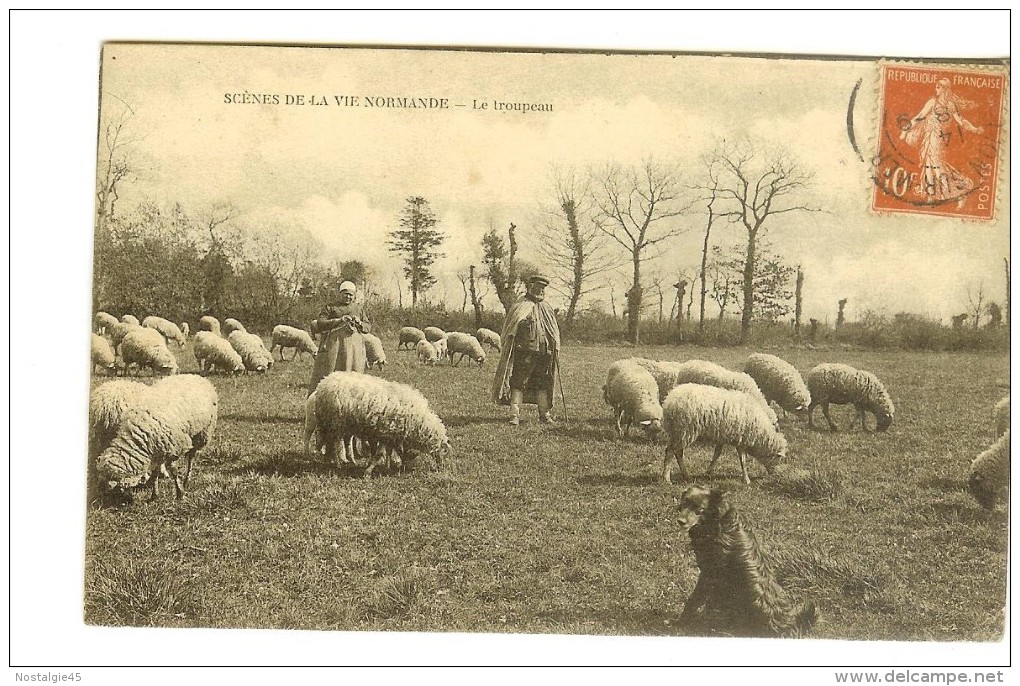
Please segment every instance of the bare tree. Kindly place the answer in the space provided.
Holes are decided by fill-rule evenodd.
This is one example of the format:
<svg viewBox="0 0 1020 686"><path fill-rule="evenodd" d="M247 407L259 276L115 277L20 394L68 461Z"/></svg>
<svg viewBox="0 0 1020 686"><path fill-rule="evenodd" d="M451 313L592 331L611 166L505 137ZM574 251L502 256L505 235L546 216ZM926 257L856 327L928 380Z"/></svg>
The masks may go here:
<svg viewBox="0 0 1020 686"><path fill-rule="evenodd" d="M112 98L117 100L124 106L101 126L99 138L99 151L100 157L96 183L96 229L105 229L107 222L114 217L116 203L119 197L119 186L132 172L132 165L126 150L136 141L127 135L126 126L135 113L130 105L114 95L107 94Z"/></svg>
<svg viewBox="0 0 1020 686"><path fill-rule="evenodd" d="M672 220L689 212L690 204L682 201L679 175L675 167L659 164L647 160L638 168L625 168L614 163L592 173L592 182L594 190L595 219L601 231L621 245L627 252L632 268L632 284L627 292L628 340L634 344L640 343L640 320L642 291L641 268L644 262L657 256L647 250L683 233L686 228Z"/></svg>
<svg viewBox="0 0 1020 686"><path fill-rule="evenodd" d="M481 299L478 292L476 273L476 266L472 264L469 269L469 291L473 308L475 315L475 322L476 328L482 327L482 310Z"/></svg>
<svg viewBox="0 0 1020 686"><path fill-rule="evenodd" d="M552 267L552 288L563 294L569 300L565 320L572 321L582 298L605 287L605 282L597 277L620 263L606 249L605 236L596 223L590 220L591 199L589 189L590 178L579 174L573 169L556 169L552 172L555 191L555 207L546 210L547 220L540 232L539 248L544 258Z"/></svg>
<svg viewBox="0 0 1020 686"><path fill-rule="evenodd" d="M799 264L796 269L795 302L794 336L799 338L800 335L803 299L803 294L804 272Z"/></svg>
<svg viewBox="0 0 1020 686"><path fill-rule="evenodd" d="M511 222L508 229L507 242L493 227L482 237L483 259L486 266L485 276L495 289L497 296L504 308L505 312L509 312L517 298L517 287L520 275L517 255L516 224Z"/></svg>
<svg viewBox="0 0 1020 686"><path fill-rule="evenodd" d="M743 279L743 303L740 342L745 344L750 337L753 314L757 241L770 217L790 212L818 210L793 201L792 197L806 190L811 183L811 176L785 151L760 152L750 141L735 144L721 143L705 158L710 182L707 187L714 188L721 203L717 216L729 218L745 227L747 240Z"/></svg>
<svg viewBox="0 0 1020 686"><path fill-rule="evenodd" d="M973 322L972 326L976 331L979 327L981 317L984 312L984 306L985 296L983 288L983 281L980 281L975 291L969 284L967 287L967 298L969 309Z"/></svg>

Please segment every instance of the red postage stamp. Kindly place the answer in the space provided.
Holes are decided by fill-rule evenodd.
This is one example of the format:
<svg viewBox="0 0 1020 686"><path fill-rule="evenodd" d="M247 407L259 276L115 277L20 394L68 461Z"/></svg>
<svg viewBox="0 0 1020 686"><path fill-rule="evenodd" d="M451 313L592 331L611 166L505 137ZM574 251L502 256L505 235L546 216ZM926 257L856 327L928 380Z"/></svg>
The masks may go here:
<svg viewBox="0 0 1020 686"><path fill-rule="evenodd" d="M989 220L994 217L998 175L1003 100L1007 76L1001 71L964 69L955 67L890 65L882 66L879 142L874 171L873 210L887 212L901 212Z"/></svg>

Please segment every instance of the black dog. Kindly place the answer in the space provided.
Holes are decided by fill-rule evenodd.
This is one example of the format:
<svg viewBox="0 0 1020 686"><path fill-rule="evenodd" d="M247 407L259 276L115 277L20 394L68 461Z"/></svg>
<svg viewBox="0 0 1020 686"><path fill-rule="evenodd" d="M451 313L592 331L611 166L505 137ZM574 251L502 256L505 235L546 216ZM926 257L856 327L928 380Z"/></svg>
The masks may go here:
<svg viewBox="0 0 1020 686"><path fill-rule="evenodd" d="M715 629L738 636L757 637L798 637L807 633L818 619L814 603L792 603L776 581L769 566L763 559L755 538L738 513L726 500L721 489L692 486L685 490L680 500L680 522L689 533L700 573L697 583L683 610L681 622L686 623L693 619L699 609L704 608L704 617Z"/></svg>

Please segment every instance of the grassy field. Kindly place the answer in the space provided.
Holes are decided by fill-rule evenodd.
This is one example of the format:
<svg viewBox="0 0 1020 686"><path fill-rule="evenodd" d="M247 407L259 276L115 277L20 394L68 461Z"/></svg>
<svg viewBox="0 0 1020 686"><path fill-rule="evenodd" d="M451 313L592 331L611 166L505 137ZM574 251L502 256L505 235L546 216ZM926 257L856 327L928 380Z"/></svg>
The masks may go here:
<svg viewBox="0 0 1020 686"><path fill-rule="evenodd" d="M538 423L532 407L516 429L487 398L494 365L423 368L388 339L386 378L415 385L427 396L448 427L454 447L451 468L438 473L410 473L359 479L302 455L303 389L310 373L310 359L278 363L267 376L212 377L221 397L217 438L199 457L188 498L176 502L167 483L157 503L140 493L132 503L89 511L86 540L86 621L99 624L323 629L668 635L698 576L687 537L676 528L673 499L684 486L658 483L664 447L635 436L618 440L600 393L605 369L613 360L636 354L657 359L709 359L739 369L749 349L568 346L562 355L569 418L551 427ZM992 442L991 406L1008 391L1008 355L833 352L792 349L775 351L804 372L823 360L843 362L873 371L884 381L896 405L896 422L886 434L862 433L850 407L833 407L840 434L809 430L803 421L782 420L793 466L811 470L812 481L767 478L758 463L749 465L753 483L744 487L734 451L727 448L715 474L776 562L783 582L794 594L815 600L824 619L812 636L849 639L997 641L1003 632L1006 573L1007 519L1003 504L992 514L981 510L965 490L969 461ZM688 467L696 480L704 475L711 448L698 447L688 452ZM187 350L180 354L183 372L196 369Z"/></svg>

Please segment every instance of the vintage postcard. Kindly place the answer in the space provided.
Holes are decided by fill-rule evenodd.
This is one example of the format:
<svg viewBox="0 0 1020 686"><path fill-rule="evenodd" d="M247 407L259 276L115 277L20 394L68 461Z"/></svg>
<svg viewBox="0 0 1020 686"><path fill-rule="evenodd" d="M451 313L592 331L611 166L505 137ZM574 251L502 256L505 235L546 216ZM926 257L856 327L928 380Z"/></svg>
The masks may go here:
<svg viewBox="0 0 1020 686"><path fill-rule="evenodd" d="M1010 294L1008 63L686 54L117 43L102 47L93 275L94 326L83 620L94 626L659 637L698 646L698 664L732 664L731 640L749 637L856 641L1002 642L1005 635L1008 543Z"/></svg>

